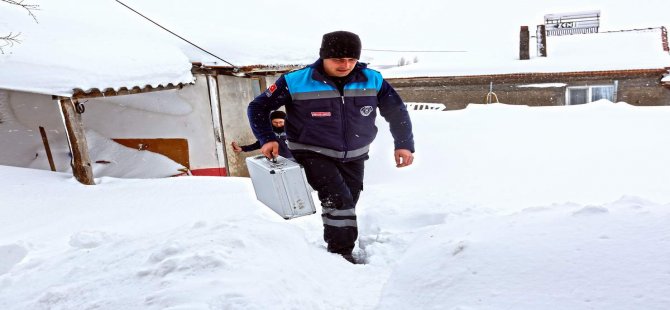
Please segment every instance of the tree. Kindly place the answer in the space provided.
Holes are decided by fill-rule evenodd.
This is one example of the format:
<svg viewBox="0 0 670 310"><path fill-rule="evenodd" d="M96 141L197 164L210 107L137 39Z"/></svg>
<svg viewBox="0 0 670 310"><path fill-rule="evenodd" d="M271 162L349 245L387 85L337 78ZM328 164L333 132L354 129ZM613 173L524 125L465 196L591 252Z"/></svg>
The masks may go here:
<svg viewBox="0 0 670 310"><path fill-rule="evenodd" d="M398 66L405 66L407 63L405 58L403 57L401 57L398 62Z"/></svg>
<svg viewBox="0 0 670 310"><path fill-rule="evenodd" d="M26 10L30 16L34 19L37 24L38 22L37 18L33 11L39 10L39 5L35 4L25 3L25 0L0 0L2 2L12 5L18 6ZM0 53L4 54L3 47L12 46L17 43L22 42L18 38L21 33L19 32L17 33L11 32L8 34L0 37Z"/></svg>

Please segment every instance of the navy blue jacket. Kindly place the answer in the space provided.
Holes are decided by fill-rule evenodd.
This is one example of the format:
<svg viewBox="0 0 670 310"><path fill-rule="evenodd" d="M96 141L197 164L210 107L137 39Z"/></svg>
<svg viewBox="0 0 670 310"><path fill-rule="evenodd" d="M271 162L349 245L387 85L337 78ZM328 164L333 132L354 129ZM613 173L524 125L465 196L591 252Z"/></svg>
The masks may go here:
<svg viewBox="0 0 670 310"><path fill-rule="evenodd" d="M393 88L384 80L379 72L367 68L366 64L359 62L348 76L343 88L339 90L335 83L323 71L322 59L307 67L283 75L263 93L258 96L250 103L247 111L253 133L262 144L277 140L272 130L268 116L270 112L285 105L287 114L285 129L287 134L288 144L291 151L310 151L319 153L345 161L365 156L378 131L375 122L377 108L390 126L390 130L394 139L395 149L407 149L414 153L414 146L411 121L405 105Z"/></svg>

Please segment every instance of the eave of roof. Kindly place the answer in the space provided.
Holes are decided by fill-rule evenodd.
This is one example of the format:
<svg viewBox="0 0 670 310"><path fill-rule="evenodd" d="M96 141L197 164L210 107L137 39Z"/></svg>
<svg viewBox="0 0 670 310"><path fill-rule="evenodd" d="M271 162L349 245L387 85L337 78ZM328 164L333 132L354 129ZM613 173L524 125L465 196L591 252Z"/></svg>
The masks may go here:
<svg viewBox="0 0 670 310"><path fill-rule="evenodd" d="M144 87L136 86L131 88L123 87L117 89L111 88L107 88L103 90L96 88L85 90L77 88L73 90L72 98L77 99L95 98L104 97L108 97L125 95L145 93L167 90L180 89L188 85L192 85L194 83L179 83L175 84L169 83L165 85L159 85L155 86L149 85L145 85Z"/></svg>
<svg viewBox="0 0 670 310"><path fill-rule="evenodd" d="M193 66L192 73L218 74L225 75L231 75L243 77L260 76L278 74L284 73L305 67L305 65L296 64L278 65L263 65L259 64L255 65L249 65L237 67L229 66L208 65L197 62L193 62Z"/></svg>
<svg viewBox="0 0 670 310"><path fill-rule="evenodd" d="M531 77L540 77L544 79L570 78L581 77L592 77L596 76L609 77L621 77L647 75L658 75L659 77L668 72L668 68L664 68L660 69L643 69L621 70L593 71L569 72L536 72L520 73L477 75L435 76L413 77L387 78L386 80L400 82L400 81L421 80L431 80L448 79L469 80L492 79L523 79Z"/></svg>

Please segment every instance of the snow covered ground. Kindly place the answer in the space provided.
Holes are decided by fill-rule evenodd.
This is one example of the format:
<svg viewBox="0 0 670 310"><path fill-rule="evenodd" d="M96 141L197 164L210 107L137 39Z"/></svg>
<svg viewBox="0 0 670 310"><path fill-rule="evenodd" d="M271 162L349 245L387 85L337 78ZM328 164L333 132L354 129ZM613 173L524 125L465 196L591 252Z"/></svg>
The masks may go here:
<svg viewBox="0 0 670 310"><path fill-rule="evenodd" d="M368 264L353 265L325 251L319 214L286 221L256 201L249 178L182 177L158 179L96 178L96 186L82 186L67 174L0 165L0 309L532 309L669 309L670 301L670 153L666 135L670 130L670 107L634 107L627 104L601 101L579 106L533 107L502 105L473 105L458 111L412 111L417 148L415 165L402 169L394 168L390 135L383 122L366 171L366 184L358 207L360 234L356 255Z"/></svg>

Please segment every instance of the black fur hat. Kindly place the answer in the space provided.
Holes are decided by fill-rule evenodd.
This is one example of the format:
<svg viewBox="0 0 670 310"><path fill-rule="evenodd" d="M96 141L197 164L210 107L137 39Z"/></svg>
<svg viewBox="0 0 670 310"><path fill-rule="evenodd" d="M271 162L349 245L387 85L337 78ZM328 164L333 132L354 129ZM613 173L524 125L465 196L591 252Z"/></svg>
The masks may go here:
<svg viewBox="0 0 670 310"><path fill-rule="evenodd" d="M273 111L270 115L270 118L271 120L276 119L280 119L278 118L285 119L286 117L286 113L282 111L278 110L275 110L277 111Z"/></svg>
<svg viewBox="0 0 670 310"><path fill-rule="evenodd" d="M351 58L360 59L362 45L359 36L353 33L345 31L335 31L323 35L320 51L320 59L337 58Z"/></svg>

